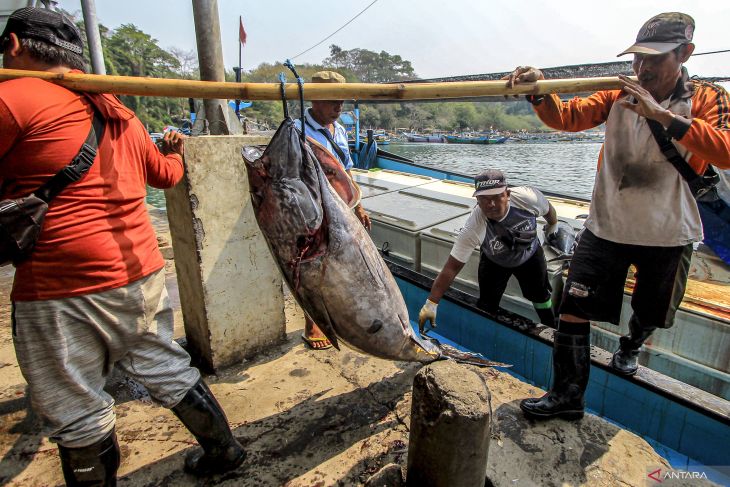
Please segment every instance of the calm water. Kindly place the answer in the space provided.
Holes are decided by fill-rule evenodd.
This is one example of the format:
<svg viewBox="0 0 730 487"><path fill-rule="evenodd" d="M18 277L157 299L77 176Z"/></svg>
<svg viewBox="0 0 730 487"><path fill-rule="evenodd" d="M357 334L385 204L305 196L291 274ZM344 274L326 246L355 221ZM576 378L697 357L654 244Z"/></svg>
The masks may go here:
<svg viewBox="0 0 730 487"><path fill-rule="evenodd" d="M157 208L164 209L166 208L166 204L164 194L165 193L161 190L147 186L147 195L146 199L148 203Z"/></svg>
<svg viewBox="0 0 730 487"><path fill-rule="evenodd" d="M498 168L504 171L510 184L523 185L533 185L544 190L587 198L590 198L595 176L596 163L601 144L564 142L535 144L509 143L492 145L409 143L392 143L382 148L388 151L408 158L423 165L427 165L465 174L475 174L486 168ZM165 208L164 195L162 191L148 188L148 202L158 208Z"/></svg>
<svg viewBox="0 0 730 487"><path fill-rule="evenodd" d="M504 171L510 184L521 185L533 185L540 189L571 195L590 198L594 182L598 155L601 147L601 143L586 143L564 142L532 144L508 142L504 144L490 145L410 143L406 144L391 143L383 148L387 151L412 159L420 164L437 167L469 175L475 174L486 168L498 168Z"/></svg>

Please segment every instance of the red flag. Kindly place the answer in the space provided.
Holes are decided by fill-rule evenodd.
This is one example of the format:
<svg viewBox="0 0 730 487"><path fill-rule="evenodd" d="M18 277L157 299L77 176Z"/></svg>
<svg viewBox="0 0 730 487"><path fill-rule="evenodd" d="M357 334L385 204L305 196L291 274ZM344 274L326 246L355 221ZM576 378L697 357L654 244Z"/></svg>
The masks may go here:
<svg viewBox="0 0 730 487"><path fill-rule="evenodd" d="M239 23L240 21L239 30L239 38L241 45L245 45L247 37L247 35L242 22L242 18L239 15Z"/></svg>

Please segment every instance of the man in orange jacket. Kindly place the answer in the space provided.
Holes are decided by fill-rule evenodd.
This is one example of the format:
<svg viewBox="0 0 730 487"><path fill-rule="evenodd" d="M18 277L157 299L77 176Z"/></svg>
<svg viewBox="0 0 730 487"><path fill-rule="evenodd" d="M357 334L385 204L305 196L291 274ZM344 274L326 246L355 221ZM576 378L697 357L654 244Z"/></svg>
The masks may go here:
<svg viewBox="0 0 730 487"><path fill-rule="evenodd" d="M562 102L556 95L528 97L540 119L549 126L559 130L580 131L606 123L605 142L600 154L590 213L586 227L571 264L560 312L560 319L554 342L552 388L542 397L523 400L521 407L526 416L539 419L560 416L571 420L582 417L590 367L589 320L619 323L625 279L630 265L637 267L636 282L631 301L633 313L629 323L630 334L623 337L610 365L622 375L636 374L639 348L656 328L667 328L672 325L677 305L684 293L693 243L702 241L703 233L697 203L686 181L659 148L648 124L655 122L697 174L703 174L709 162L721 168L730 168L730 104L727 93L721 87L691 79L683 65L695 50L692 41L695 23L690 16L679 12L657 14L642 26L633 45L619 55L634 54L633 67L639 82L621 75L622 90L598 92L588 97ZM508 86L544 79L542 72L534 67L518 67L508 77Z"/></svg>
<svg viewBox="0 0 730 487"><path fill-rule="evenodd" d="M234 469L244 461L245 451L233 436L224 413L196 369L190 366L190 357L173 338L173 314L165 287L164 263L145 204L146 184L163 189L175 185L183 175L183 139L179 134L167 133L162 155L137 117L113 96L75 92L36 78L20 78L0 83L0 175L3 199L28 196L75 158L89 133L95 111L103 119L104 128L93 164L84 178L71 184L52 200L37 245L29 258L17 264L12 293L13 338L19 366L29 386L31 406L42 419L50 439L58 444L64 477L68 485L115 485L120 453L115 433L114 399L104 390L105 380L114 365L145 386L156 402L172 410L203 446L186 458L186 470L199 476ZM0 39L4 68L59 73L84 70L82 35L71 20L56 11L28 7L13 12Z"/></svg>

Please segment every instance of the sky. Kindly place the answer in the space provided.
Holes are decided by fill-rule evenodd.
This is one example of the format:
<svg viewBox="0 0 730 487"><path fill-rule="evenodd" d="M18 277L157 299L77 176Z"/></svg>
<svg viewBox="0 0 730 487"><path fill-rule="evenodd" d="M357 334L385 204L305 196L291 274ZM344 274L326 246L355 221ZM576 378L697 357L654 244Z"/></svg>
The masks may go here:
<svg viewBox="0 0 730 487"><path fill-rule="evenodd" d="M294 59L293 63L319 63L329 55L329 45L336 44L345 49L361 48L398 54L411 61L418 76L425 78L508 71L519 65L546 67L614 61L617 54L633 43L640 26L656 13L680 10L694 16L696 53L730 49L730 0L612 0L608 2L565 0L522 0L517 2L481 0L378 0L375 4L341 31L308 53ZM242 16L248 39L243 51L243 68L248 71L263 62L284 61L316 44L339 28L369 4L373 0L218 0L224 62L228 69L238 64L238 18ZM157 39L162 48L176 47L188 51L196 50L192 3L188 0L96 0L97 15L101 23L112 29L129 22ZM730 77L730 53L693 57L686 65L692 75ZM71 12L81 12L80 0L59 0L59 6Z"/></svg>

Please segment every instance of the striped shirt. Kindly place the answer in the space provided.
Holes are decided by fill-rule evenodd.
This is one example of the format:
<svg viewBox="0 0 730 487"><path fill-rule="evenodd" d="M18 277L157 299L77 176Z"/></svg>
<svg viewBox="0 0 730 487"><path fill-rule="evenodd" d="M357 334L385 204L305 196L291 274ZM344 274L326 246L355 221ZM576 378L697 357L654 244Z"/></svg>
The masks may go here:
<svg viewBox="0 0 730 487"><path fill-rule="evenodd" d="M346 170L350 170L354 165L350 154L346 131L342 125L335 121L334 124L335 131L333 139L344 155L345 159L344 162L333 147L328 137L321 131L330 129L319 124L312 116L310 112L310 108L305 112L306 126L306 136L314 139L328 149L342 163ZM298 118L295 122L296 127L301 130L301 122Z"/></svg>

